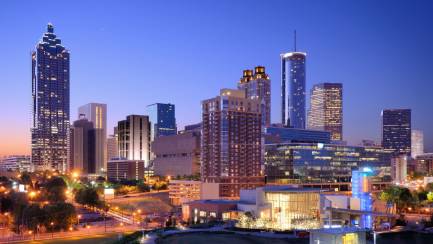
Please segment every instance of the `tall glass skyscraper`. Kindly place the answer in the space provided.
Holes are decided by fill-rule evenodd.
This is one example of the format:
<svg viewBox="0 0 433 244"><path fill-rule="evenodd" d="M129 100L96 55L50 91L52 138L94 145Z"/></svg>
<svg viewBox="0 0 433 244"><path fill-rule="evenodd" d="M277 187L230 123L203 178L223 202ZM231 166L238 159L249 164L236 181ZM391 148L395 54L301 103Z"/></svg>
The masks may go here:
<svg viewBox="0 0 433 244"><path fill-rule="evenodd" d="M322 83L313 86L311 90L310 103L310 108L308 112L308 128L315 130L322 130L330 132L332 140L343 140L343 89L341 83Z"/></svg>
<svg viewBox="0 0 433 244"><path fill-rule="evenodd" d="M382 147L397 154L405 154L410 157L411 151L411 109L386 109L382 111Z"/></svg>
<svg viewBox="0 0 433 244"><path fill-rule="evenodd" d="M280 55L281 59L282 76L281 81L282 123L282 124L291 127L305 129L306 109L306 53L300 52L288 52Z"/></svg>
<svg viewBox="0 0 433 244"><path fill-rule="evenodd" d="M152 142L156 137L162 136L173 135L177 134L177 131L175 115L175 105L171 104L156 103L147 106L147 114L150 120L152 128L151 129L151 138Z"/></svg>
<svg viewBox="0 0 433 244"><path fill-rule="evenodd" d="M41 41L36 45L36 50L32 52L32 114L31 145L32 163L36 170L55 169L62 171L66 171L67 162L68 138L70 115L69 111L70 101L69 95L70 91L70 54L61 43L54 33L54 29L52 24L48 24L47 31L43 36Z"/></svg>

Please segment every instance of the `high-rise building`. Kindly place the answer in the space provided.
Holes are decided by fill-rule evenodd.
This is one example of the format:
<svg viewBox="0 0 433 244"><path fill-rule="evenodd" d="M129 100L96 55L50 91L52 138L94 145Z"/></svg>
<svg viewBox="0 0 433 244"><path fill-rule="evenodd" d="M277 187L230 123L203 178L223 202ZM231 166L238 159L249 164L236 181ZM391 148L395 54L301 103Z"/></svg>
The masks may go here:
<svg viewBox="0 0 433 244"><path fill-rule="evenodd" d="M197 175L200 171L200 139L201 137L200 132L194 131L184 131L183 133L175 135L165 136L155 138L151 145L152 150L155 155L155 158L153 162L154 170L155 174L161 176L173 176Z"/></svg>
<svg viewBox="0 0 433 244"><path fill-rule="evenodd" d="M175 115L175 105L172 104L156 103L147 106L146 111L147 109L147 114L151 123L151 142L157 137L162 136L173 135L177 134L177 131Z"/></svg>
<svg viewBox="0 0 433 244"><path fill-rule="evenodd" d="M78 112L78 117L83 117L92 122L95 130L95 160L96 174L104 175L106 170L107 156L107 105L99 103L90 103L79 107Z"/></svg>
<svg viewBox="0 0 433 244"><path fill-rule="evenodd" d="M422 131L420 130L412 130L411 135L411 155L414 160L415 158L416 160L417 156L424 154L424 135Z"/></svg>
<svg viewBox="0 0 433 244"><path fill-rule="evenodd" d="M411 109L386 109L382 111L382 147L386 149L395 153L396 156L402 153L411 156Z"/></svg>
<svg viewBox="0 0 433 244"><path fill-rule="evenodd" d="M406 179L407 175L408 161L409 160L407 155L402 154L392 158L391 163L391 174L392 178L395 183L403 183Z"/></svg>
<svg viewBox="0 0 433 244"><path fill-rule="evenodd" d="M118 150L118 143L116 135L109 135L109 137L107 139L107 159L110 160L114 158L118 158L119 157Z"/></svg>
<svg viewBox="0 0 433 244"><path fill-rule="evenodd" d="M61 43L54 33L54 28L52 24L48 24L47 31L37 45L36 50L32 52L32 117L31 140L31 160L35 170L55 169L64 172L67 166L68 134L69 132L70 115L69 111L70 101L69 95L70 91L70 57L69 53Z"/></svg>
<svg viewBox="0 0 433 244"><path fill-rule="evenodd" d="M306 109L306 53L295 51L281 54L281 66L282 70L281 87L282 124L292 127L297 128L305 129Z"/></svg>
<svg viewBox="0 0 433 244"><path fill-rule="evenodd" d="M69 171L78 171L84 174L96 174L96 157L97 155L96 150L96 136L100 133L101 129L95 129L93 123L82 116L80 119L74 122L71 128L70 141L69 145L70 149L69 150L70 156Z"/></svg>
<svg viewBox="0 0 433 244"><path fill-rule="evenodd" d="M220 196L224 198L238 197L240 189L250 189L264 184L264 178L261 171L262 159L261 125L262 125L260 106L260 101L252 99L245 98L245 91L240 90L222 89L219 96L214 98L202 101L202 135L201 152L202 164L201 171L202 181L208 183L219 183L219 188Z"/></svg>
<svg viewBox="0 0 433 244"><path fill-rule="evenodd" d="M311 89L310 104L310 108L308 112L308 129L329 131L331 134L331 139L339 141L343 139L343 91L341 83L323 83L312 86L314 87Z"/></svg>
<svg viewBox="0 0 433 244"><path fill-rule="evenodd" d="M148 167L149 162L150 158L150 130L151 132L150 124L148 116L140 115L130 115L124 120L118 122L117 130L118 138L118 143L119 157L123 159L134 160L142 160L144 163L144 167Z"/></svg>
<svg viewBox="0 0 433 244"><path fill-rule="evenodd" d="M271 122L271 81L265 71L265 67L261 66L257 66L254 70L254 74L252 70L244 70L243 75L238 84L238 89L245 90L246 98L253 99L257 99L261 101L262 124L265 127L270 126Z"/></svg>

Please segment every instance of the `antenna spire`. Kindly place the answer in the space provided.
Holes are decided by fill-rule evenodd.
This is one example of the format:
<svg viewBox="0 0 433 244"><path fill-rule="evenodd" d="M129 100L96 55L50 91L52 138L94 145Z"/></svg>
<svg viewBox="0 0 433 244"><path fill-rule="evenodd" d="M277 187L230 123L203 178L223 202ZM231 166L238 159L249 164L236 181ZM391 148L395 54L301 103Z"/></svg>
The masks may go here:
<svg viewBox="0 0 433 244"><path fill-rule="evenodd" d="M294 30L294 50L296 53L297 49L297 39L296 30Z"/></svg>

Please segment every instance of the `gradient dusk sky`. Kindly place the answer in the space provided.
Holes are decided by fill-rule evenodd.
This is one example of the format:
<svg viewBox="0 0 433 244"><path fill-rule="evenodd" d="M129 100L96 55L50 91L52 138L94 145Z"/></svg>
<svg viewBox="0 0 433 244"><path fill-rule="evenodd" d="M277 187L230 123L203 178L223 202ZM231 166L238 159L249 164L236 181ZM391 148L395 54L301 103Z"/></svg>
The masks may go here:
<svg viewBox="0 0 433 244"><path fill-rule="evenodd" d="M47 22L53 22L56 33L71 53L71 120L76 120L78 106L91 102L108 103L108 122L110 135L114 124L129 114L144 114L146 105L157 102L175 103L178 128L187 124L199 122L201 117L201 100L216 96L223 87L234 88L244 69L250 69L257 65L264 65L272 80L272 122L280 122L280 53L293 50L293 29L298 32L298 50L307 52L307 85L308 93L313 84L321 82L342 82L344 86L344 139L355 145L363 139L380 140L380 113L383 108L412 108L412 127L424 131L427 152L433 150L433 1L379 1L375 0L361 1L295 1L291 0L271 1L210 1L206 0L192 1L31 1L7 0L0 4L0 81L2 85L0 91L1 116L0 123L0 154L29 153L31 106L31 52L46 30Z"/></svg>

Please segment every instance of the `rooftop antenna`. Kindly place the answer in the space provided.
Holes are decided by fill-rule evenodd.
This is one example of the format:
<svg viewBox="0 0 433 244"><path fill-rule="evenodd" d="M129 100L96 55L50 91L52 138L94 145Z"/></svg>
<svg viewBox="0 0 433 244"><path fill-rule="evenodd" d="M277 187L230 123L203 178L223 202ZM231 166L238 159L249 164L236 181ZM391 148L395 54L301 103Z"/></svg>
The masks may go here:
<svg viewBox="0 0 433 244"><path fill-rule="evenodd" d="M297 50L297 45L296 47L297 44L296 40L297 42L296 30L294 30L294 52L298 51Z"/></svg>

